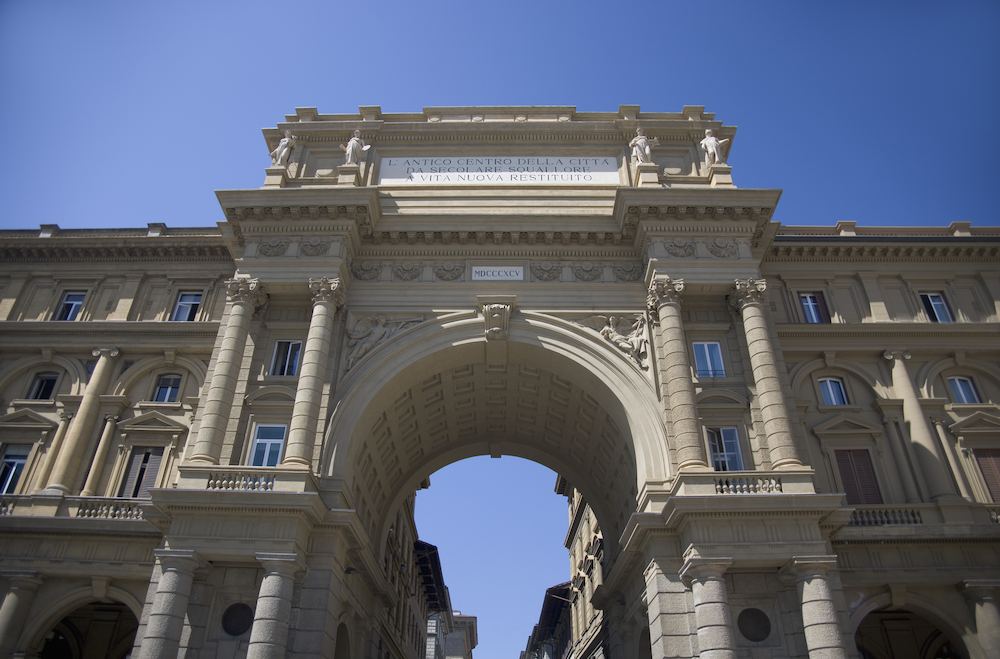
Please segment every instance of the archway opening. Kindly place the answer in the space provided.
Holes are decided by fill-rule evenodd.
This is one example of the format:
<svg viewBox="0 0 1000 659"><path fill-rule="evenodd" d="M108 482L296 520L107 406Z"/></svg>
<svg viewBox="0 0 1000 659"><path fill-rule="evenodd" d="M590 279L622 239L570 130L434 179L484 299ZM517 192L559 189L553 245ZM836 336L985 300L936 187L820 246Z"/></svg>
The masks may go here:
<svg viewBox="0 0 1000 659"><path fill-rule="evenodd" d="M338 627L337 631L335 651L334 655L335 659L351 659L349 631L346 626L342 622Z"/></svg>
<svg viewBox="0 0 1000 659"><path fill-rule="evenodd" d="M862 621L854 636L861 659L967 659L968 654L958 635L918 613L903 609L881 609L869 613Z"/></svg>
<svg viewBox="0 0 1000 659"><path fill-rule="evenodd" d="M85 659L91 657L105 657L109 659L122 659L130 655L139 623L130 609L123 604L115 602L93 602L79 607L59 620L40 640L37 656L41 659Z"/></svg>

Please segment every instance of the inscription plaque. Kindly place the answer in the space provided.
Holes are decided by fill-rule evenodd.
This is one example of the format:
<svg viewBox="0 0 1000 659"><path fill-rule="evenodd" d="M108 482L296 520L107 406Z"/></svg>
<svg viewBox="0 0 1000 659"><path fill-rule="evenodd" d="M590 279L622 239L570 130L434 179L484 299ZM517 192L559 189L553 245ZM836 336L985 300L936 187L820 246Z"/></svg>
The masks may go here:
<svg viewBox="0 0 1000 659"><path fill-rule="evenodd" d="M386 157L381 159L379 169L379 185L617 185L620 181L618 159L613 156L575 156L438 156Z"/></svg>
<svg viewBox="0 0 1000 659"><path fill-rule="evenodd" d="M472 281L522 281L524 278L524 270L523 266L473 266L472 271Z"/></svg>

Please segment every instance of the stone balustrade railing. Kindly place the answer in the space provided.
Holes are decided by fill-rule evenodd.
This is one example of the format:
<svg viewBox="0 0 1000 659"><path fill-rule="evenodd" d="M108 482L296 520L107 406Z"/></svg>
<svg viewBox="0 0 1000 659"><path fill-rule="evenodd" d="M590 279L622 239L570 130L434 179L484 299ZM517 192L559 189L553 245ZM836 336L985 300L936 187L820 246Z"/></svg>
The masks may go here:
<svg viewBox="0 0 1000 659"><path fill-rule="evenodd" d="M925 515L931 510L926 506L906 506L879 505L875 506L856 506L851 515L849 526L879 526L902 525L920 525L925 523Z"/></svg>
<svg viewBox="0 0 1000 659"><path fill-rule="evenodd" d="M991 522L995 524L1000 524L1000 504L995 506L988 506L989 512L989 517Z"/></svg>
<svg viewBox="0 0 1000 659"><path fill-rule="evenodd" d="M816 493L813 483L813 472L809 470L784 470L782 471L682 472L677 475L670 494L676 496L757 495L810 494Z"/></svg>
<svg viewBox="0 0 1000 659"><path fill-rule="evenodd" d="M139 520L143 519L142 505L145 501L141 499L107 498L101 497L69 497L67 501L72 517L94 519L131 520Z"/></svg>
<svg viewBox="0 0 1000 659"><path fill-rule="evenodd" d="M0 516L7 516L13 514L17 504L18 497L10 495L7 495L0 497Z"/></svg>
<svg viewBox="0 0 1000 659"><path fill-rule="evenodd" d="M273 492L314 492L318 490L312 472L307 470L278 467L180 465L180 475L177 485L177 489L195 489L226 492L268 493Z"/></svg>

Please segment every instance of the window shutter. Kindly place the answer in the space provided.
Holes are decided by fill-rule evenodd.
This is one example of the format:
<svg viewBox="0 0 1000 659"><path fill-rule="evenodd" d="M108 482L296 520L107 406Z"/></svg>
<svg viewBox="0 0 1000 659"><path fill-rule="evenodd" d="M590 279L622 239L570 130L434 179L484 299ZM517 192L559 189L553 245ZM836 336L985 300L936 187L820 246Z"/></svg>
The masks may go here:
<svg viewBox="0 0 1000 659"><path fill-rule="evenodd" d="M993 501L1000 503L1000 449L975 449L974 453L990 495Z"/></svg>
<svg viewBox="0 0 1000 659"><path fill-rule="evenodd" d="M883 502L872 463L870 453L864 449L855 449L851 450L839 450L835 451L837 461L848 504L879 504Z"/></svg>
<svg viewBox="0 0 1000 659"><path fill-rule="evenodd" d="M149 496L148 490L155 486L163 451L163 447L134 447L130 456L126 476L119 493L119 497L131 498L138 482L139 488L136 496L144 498ZM143 470L143 464L148 451L149 457Z"/></svg>
<svg viewBox="0 0 1000 659"><path fill-rule="evenodd" d="M818 303L819 312L822 322L827 324L831 323L831 319L828 306L823 293L817 291L816 295Z"/></svg>

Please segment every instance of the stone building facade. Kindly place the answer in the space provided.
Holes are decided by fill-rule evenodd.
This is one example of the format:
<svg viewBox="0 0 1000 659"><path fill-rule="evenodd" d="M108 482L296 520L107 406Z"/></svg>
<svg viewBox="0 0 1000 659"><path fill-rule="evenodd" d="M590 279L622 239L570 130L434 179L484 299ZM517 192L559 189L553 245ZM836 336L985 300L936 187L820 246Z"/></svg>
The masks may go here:
<svg viewBox="0 0 1000 659"><path fill-rule="evenodd" d="M268 657L415 658L425 654L430 600L414 550L413 493L436 469L472 455L516 455L552 467L572 504L569 657L987 657L1000 655L1000 340L1000 231L956 221L946 228L797 227L773 221L780 190L738 188L725 159L736 132L699 106L675 112L580 112L571 107L435 108L395 115L367 105L354 114L328 115L303 107L263 134L273 157L262 187L217 192L224 218L217 227L67 230L54 226L0 232L0 485L0 656Z"/></svg>

